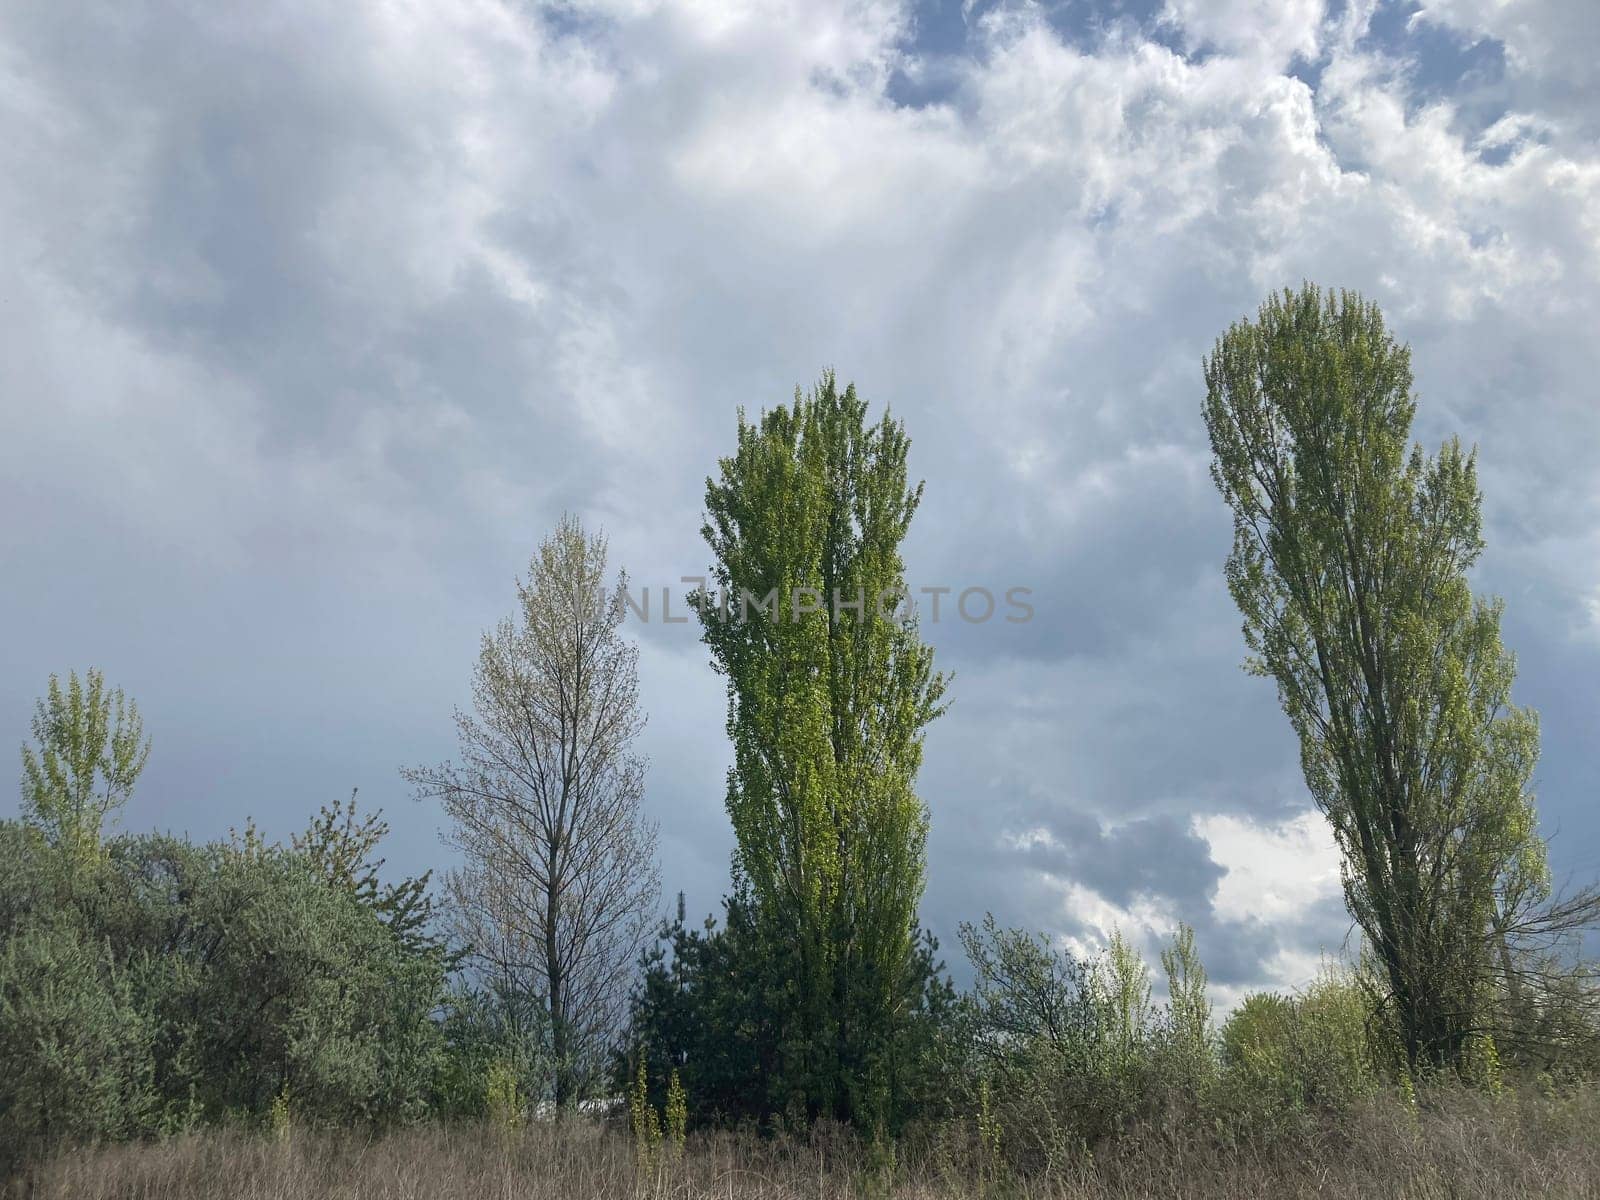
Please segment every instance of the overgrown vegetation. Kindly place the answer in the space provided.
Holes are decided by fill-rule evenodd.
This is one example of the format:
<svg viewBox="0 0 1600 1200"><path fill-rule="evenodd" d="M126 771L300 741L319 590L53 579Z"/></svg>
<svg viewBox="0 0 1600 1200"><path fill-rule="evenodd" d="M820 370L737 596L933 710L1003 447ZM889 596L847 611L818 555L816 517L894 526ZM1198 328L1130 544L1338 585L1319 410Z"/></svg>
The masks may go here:
<svg viewBox="0 0 1600 1200"><path fill-rule="evenodd" d="M915 790L923 738L948 688L908 611L899 549L922 492L908 480L906 431L833 380L738 429L737 449L708 484L706 534L723 603L698 597L703 636L728 685L734 872L721 914L693 927L683 906L643 945L657 887L653 829L643 821L636 648L622 635L623 583L606 584L606 542L569 517L535 557L515 616L484 638L457 763L406 771L423 796L440 799L462 861L436 899L430 877L384 880L382 815L335 803L286 844L267 843L252 825L218 843L109 832L151 751L136 707L95 673L50 681L24 752L21 820L0 822L0 1167L39 1196L414 1194L660 1194L1495 1195L1600 1190L1600 1157L1586 1133L1600 1105L1600 991L1577 938L1600 910L1597 893L1552 894L1527 786L1538 743L1534 714L1511 704L1512 658L1499 642L1499 604L1473 600L1464 575L1481 547L1474 462L1452 442L1431 460L1407 445L1413 409L1407 360L1370 304L1305 288L1230 330L1206 365L1206 419L1237 537L1227 570L1257 671L1272 677L1301 742L1308 789L1335 829L1359 947L1297 992L1253 994L1219 1015L1193 929L1179 923L1152 965L1120 930L1090 954L987 916L957 931L972 982L958 991L918 915L928 815Z"/></svg>
<svg viewBox="0 0 1600 1200"><path fill-rule="evenodd" d="M851 1197L918 1198L1028 1196L1049 1200L1130 1200L1135 1197L1226 1198L1230 1200L1363 1200L1381 1197L1465 1200L1593 1196L1600 1171L1600 1143L1591 1134L1600 1116L1596 1096L1523 1096L1494 1103L1480 1094L1453 1090L1424 1096L1415 1112L1393 1097L1376 1097L1343 1118L1323 1118L1266 1146L1225 1143L1195 1123L1136 1128L1099 1154L1080 1153L1047 1174L1024 1178L980 1168L966 1139L967 1126L948 1126L942 1136L902 1142L889 1171L873 1146L826 1122L800 1135L709 1130L690 1134L681 1157L662 1152L643 1160L631 1135L612 1128L579 1122L529 1124L511 1133L483 1125L430 1125L370 1139L363 1134L309 1131L283 1142L229 1129L182 1135L156 1143L107 1146L57 1158L34 1169L13 1190L39 1200L315 1200L353 1195L374 1200L481 1200L485 1197L620 1200L651 1196L699 1200L831 1200Z"/></svg>

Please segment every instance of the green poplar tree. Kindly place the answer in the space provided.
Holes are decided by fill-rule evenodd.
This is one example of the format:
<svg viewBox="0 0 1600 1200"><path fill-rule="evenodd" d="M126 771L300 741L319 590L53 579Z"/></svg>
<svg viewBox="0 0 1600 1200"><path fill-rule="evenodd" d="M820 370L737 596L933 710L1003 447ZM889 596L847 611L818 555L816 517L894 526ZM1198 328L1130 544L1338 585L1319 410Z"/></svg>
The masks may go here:
<svg viewBox="0 0 1600 1200"><path fill-rule="evenodd" d="M71 671L65 688L54 674L50 678L46 697L37 702L31 729L37 746L22 746L22 817L41 832L73 861L99 854L104 821L126 803L151 751L136 704L126 699L121 689L106 690L103 673L91 668L82 680Z"/></svg>
<svg viewBox="0 0 1600 1200"><path fill-rule="evenodd" d="M900 546L921 498L922 485L908 486L906 431L887 415L873 425L852 384L841 391L830 371L813 391L748 422L740 412L736 451L707 484L704 535L714 553L716 594L702 592L696 607L717 670L727 676L733 759L726 802L737 840L734 871L752 898L768 946L790 964L783 1026L787 1109L874 1122L883 1120L890 1065L883 1059L896 1021L915 1000L908 994L917 906L923 888L927 813L914 788L925 726L939 714L947 678L936 672L906 594Z"/></svg>
<svg viewBox="0 0 1600 1200"><path fill-rule="evenodd" d="M1415 407L1408 349L1389 336L1378 308L1353 293L1326 293L1310 285L1269 299L1255 320L1234 324L1205 362L1205 420L1214 454L1213 478L1234 514L1234 546L1225 574L1243 617L1251 671L1272 677L1301 745L1304 775L1341 848L1346 902L1381 965L1382 996L1411 1068L1459 1065L1468 1037L1486 1018L1496 942L1548 894L1547 871L1528 782L1539 749L1536 715L1510 702L1515 663L1500 641L1501 603L1474 600L1465 575L1483 548L1475 457L1452 438L1431 459L1409 441Z"/></svg>

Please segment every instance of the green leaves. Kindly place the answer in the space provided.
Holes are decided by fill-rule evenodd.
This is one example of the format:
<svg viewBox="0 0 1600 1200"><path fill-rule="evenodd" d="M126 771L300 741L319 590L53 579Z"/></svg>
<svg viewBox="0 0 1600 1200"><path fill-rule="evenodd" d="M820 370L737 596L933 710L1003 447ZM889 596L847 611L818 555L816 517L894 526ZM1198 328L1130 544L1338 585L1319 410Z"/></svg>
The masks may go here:
<svg viewBox="0 0 1600 1200"><path fill-rule="evenodd" d="M927 815L914 790L924 726L939 714L945 686L911 616L884 612L883 598L905 590L899 547L921 497L921 485L908 486L905 429L887 416L872 426L852 385L840 391L831 372L811 392L750 422L740 415L736 452L720 463L720 477L707 482L704 534L716 558L711 575L726 605L700 595L696 609L716 668L729 679L729 732L735 746L726 802L737 840L736 864L773 936L795 939L800 963L792 1020L806 1109L849 1113L861 1075L841 1073L835 1058L865 1057L897 1007L922 886Z"/></svg>
<svg viewBox="0 0 1600 1200"><path fill-rule="evenodd" d="M1205 421L1215 456L1211 474L1234 516L1234 545L1225 573L1241 614L1251 670L1275 678L1283 706L1301 742L1305 779L1345 855L1346 902L1386 967L1389 992L1411 1062L1455 1063L1483 1001L1490 927L1500 904L1542 899L1545 887L1528 782L1538 748L1537 718L1509 701L1515 663L1499 640L1500 604L1474 601L1465 577L1483 548L1475 458L1452 439L1431 459L1408 442L1414 409L1408 351L1388 335L1377 307L1348 292L1334 295L1310 286L1270 298L1254 321L1234 325L1205 362Z"/></svg>
<svg viewBox="0 0 1600 1200"><path fill-rule="evenodd" d="M144 736L137 706L125 698L120 688L107 692L101 672L90 668L82 682L72 671L64 689L57 676L51 675L46 698L38 702L31 727L37 747L23 746L22 810L25 820L43 831L51 843L75 858L98 854L104 820L126 802L149 756L150 742Z"/></svg>
<svg viewBox="0 0 1600 1200"><path fill-rule="evenodd" d="M90 860L68 859L37 830L9 820L0 824L0 1054L11 1071L0 1082L0 1158L50 1149L57 1142L183 1129L199 1120L265 1116L275 1100L287 1095L296 1121L390 1123L422 1116L441 1071L442 1031L431 1015L443 996L444 966L438 951L409 945L382 913L297 851L256 838L200 845L161 835L110 839Z"/></svg>
<svg viewBox="0 0 1600 1200"><path fill-rule="evenodd" d="M6 1066L0 1074L0 1172L25 1157L52 1149L55 1145L134 1135L146 1130L151 1107L148 1089L152 1068L150 1031L142 1014L136 1009L127 978L106 951L63 920L44 920L0 942L0 1059Z"/></svg>

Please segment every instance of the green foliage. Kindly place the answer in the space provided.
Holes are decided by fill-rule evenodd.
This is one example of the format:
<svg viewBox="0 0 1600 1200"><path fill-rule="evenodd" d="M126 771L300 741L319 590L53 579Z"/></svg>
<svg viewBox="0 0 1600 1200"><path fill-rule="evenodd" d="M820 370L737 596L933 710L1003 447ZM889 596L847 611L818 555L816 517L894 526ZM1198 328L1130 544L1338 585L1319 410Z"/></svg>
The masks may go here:
<svg viewBox="0 0 1600 1200"><path fill-rule="evenodd" d="M635 1140L640 1168L646 1170L653 1168L662 1135L660 1120L656 1109L651 1102L648 1068L645 1057L640 1054L634 1079L629 1091L629 1105L630 1125Z"/></svg>
<svg viewBox="0 0 1600 1200"><path fill-rule="evenodd" d="M958 1088L968 1113L975 1114L979 1126L978 1163L988 1161L987 1145L1005 1130L1003 1156L1007 1169L1023 1176L1069 1170L1103 1140L1146 1124L1197 1120L1240 1126L1230 1091L1240 1080L1224 1078L1220 1043L1212 1028L1207 976L1191 929L1181 924L1160 956L1169 992L1165 1006L1154 1003L1150 970L1131 941L1115 930L1101 953L1083 962L1039 937L1000 928L990 916L979 926L963 926L962 939L973 965L974 986L962 1002L962 1034L967 1047Z"/></svg>
<svg viewBox="0 0 1600 1200"><path fill-rule="evenodd" d="M443 1056L433 1098L434 1113L450 1119L480 1119L488 1115L490 1104L485 1081L496 1072L509 1071L521 1097L543 1097L553 1091L546 1032L547 1018L539 999L516 988L503 978L472 987L460 982L449 990L440 1009L439 1029L443 1044Z"/></svg>
<svg viewBox="0 0 1600 1200"><path fill-rule="evenodd" d="M273 1140L283 1143L290 1140L293 1124L293 1115L286 1087L274 1097L268 1109L266 1121L268 1131Z"/></svg>
<svg viewBox="0 0 1600 1200"><path fill-rule="evenodd" d="M681 895L675 921L662 924L657 944L642 953L639 980L632 997L629 1042L646 1062L648 1078L662 1078L675 1069L680 1072L689 1096L689 1118L691 1125L734 1124L746 1119L760 1121L771 1109L772 1081L778 1069L774 1001L786 988L778 960L760 943L748 903L737 894L727 900L722 928L709 918L700 929L686 925ZM617 1060L617 1083L625 1089L633 1084L636 1061L628 1055Z"/></svg>
<svg viewBox="0 0 1600 1200"><path fill-rule="evenodd" d="M1041 1043L1073 1069L1086 1069L1098 1032L1097 1012L1085 964L1070 955L1052 948L1046 937L998 927L992 914L987 913L981 925L962 924L958 936L973 968L973 986L964 1004L973 1048L990 1072L1020 1055L1027 1058Z"/></svg>
<svg viewBox="0 0 1600 1200"><path fill-rule="evenodd" d="M979 1167L978 1171L980 1186L985 1187L998 1181L1003 1171L1003 1163L1001 1155L1003 1132L1001 1124L993 1109L989 1082L986 1078L980 1081L976 1125L980 1149Z"/></svg>
<svg viewBox="0 0 1600 1200"><path fill-rule="evenodd" d="M871 1139L867 1142L866 1169L861 1180L860 1192L867 1197L889 1197L893 1195L899 1166L899 1158L894 1140L888 1136L881 1124L873 1128Z"/></svg>
<svg viewBox="0 0 1600 1200"><path fill-rule="evenodd" d="M1600 1079L1600 971L1592 960L1564 961L1553 955L1534 961L1517 988L1510 989L1500 997L1500 1010L1483 1022L1495 1042L1496 1054L1507 1070L1526 1075L1547 1074L1552 1080L1571 1081ZM1537 980L1538 988L1526 986Z"/></svg>
<svg viewBox="0 0 1600 1200"><path fill-rule="evenodd" d="M442 941L428 933L434 918L432 899L427 891L432 871L385 885L380 873L387 860L377 855L377 849L391 829L380 810L363 816L357 809L357 793L354 789L345 805L324 805L305 832L291 837L292 848L306 859L314 873L324 877L331 886L343 889L380 916L413 951L442 950Z"/></svg>
<svg viewBox="0 0 1600 1200"><path fill-rule="evenodd" d="M1214 1076L1216 1060L1206 973L1196 948L1193 927L1180 923L1170 945L1161 951L1161 962L1167 980L1168 996L1166 1019L1161 1029L1160 1044L1162 1063L1169 1085L1194 1091L1206 1087Z"/></svg>
<svg viewBox="0 0 1600 1200"><path fill-rule="evenodd" d="M1375 1043L1367 992L1353 972L1328 967L1309 988L1294 996L1257 992L1246 997L1224 1025L1221 1038L1228 1093L1235 1114L1257 1125L1274 1126L1310 1110L1342 1112L1376 1091L1380 1080L1376 1066L1380 1049Z"/></svg>
<svg viewBox="0 0 1600 1200"><path fill-rule="evenodd" d="M1161 960L1168 982L1169 1006L1174 1035L1180 1043L1198 1053L1209 1047L1210 1037L1211 1005L1207 990L1207 975L1196 949L1193 927L1180 923L1171 945L1162 951Z"/></svg>
<svg viewBox="0 0 1600 1200"><path fill-rule="evenodd" d="M687 1099L677 1070L673 1070L670 1076L664 1109L664 1121L667 1143L674 1159L681 1157L687 1133Z"/></svg>
<svg viewBox="0 0 1600 1200"><path fill-rule="evenodd" d="M787 995L775 997L781 1062L779 1110L878 1121L891 1103L883 1051L898 1013L915 1001L905 990L923 878L927 817L914 789L925 726L938 715L945 686L910 612L887 612L906 591L899 547L922 495L907 483L908 438L890 417L868 426L866 403L827 374L814 391L749 422L740 414L737 448L707 485L704 534L715 556L713 578L726 606L702 593L696 606L715 667L728 678L730 732L735 748L726 801L737 841L735 874L748 888L766 941L789 960Z"/></svg>
<svg viewBox="0 0 1600 1200"><path fill-rule="evenodd" d="M639 981L633 994L629 1042L647 1062L649 1079L665 1080L678 1071L686 1093L688 1125L724 1126L765 1122L773 1113L784 1114L789 1093L781 1035L784 1007L793 996L785 957L763 936L748 898L736 893L727 900L723 925L708 918L700 929L686 925L681 896L675 921L663 924L658 943L641 956ZM884 1119L892 1133L909 1120L947 1114L953 1099L955 994L937 958L937 943L927 934L918 936L900 989L910 998L887 1030L874 1055L891 1094ZM617 1084L625 1089L633 1084L636 1063L630 1054L617 1059Z"/></svg>
<svg viewBox="0 0 1600 1200"><path fill-rule="evenodd" d="M1147 1042L1151 1029L1153 1012L1150 970L1135 946L1118 930L1113 930L1104 954L1096 961L1090 976L1090 992L1096 1008L1096 1025L1101 1063L1107 1069L1119 1075L1127 1073L1136 1062Z"/></svg>
<svg viewBox="0 0 1600 1200"><path fill-rule="evenodd" d="M523 1125L525 1106L515 1067L504 1061L497 1060L490 1063L484 1078L484 1102L485 1116L492 1127L502 1132L514 1132Z"/></svg>
<svg viewBox="0 0 1600 1200"><path fill-rule="evenodd" d="M47 696L37 703L31 727L37 746L23 746L22 813L25 821L41 830L52 844L76 860L98 854L104 821L127 801L150 753L150 741L144 737L137 706L118 689L107 692L102 673L90 668L82 681L71 671L65 689L54 674L49 680Z"/></svg>
<svg viewBox="0 0 1600 1200"><path fill-rule="evenodd" d="M133 1136L147 1129L152 1107L148 1088L153 1065L150 1031L135 1003L127 976L108 955L64 921L47 921L22 930L0 945L0 1109L0 1176L7 1166L60 1144Z"/></svg>
<svg viewBox="0 0 1600 1200"><path fill-rule="evenodd" d="M197 847L170 839L148 837L114 847L114 861L134 886L137 926L127 952L148 963L149 1000L163 1046L162 1092L175 1097L195 1093L209 1115L235 1111L260 1113L283 1088L291 1090L303 1121L406 1120L421 1113L437 1058L437 1035L427 1016L438 998L443 968L434 954L411 954L375 914L345 889L330 886L300 855L277 848L245 854L226 846Z"/></svg>
<svg viewBox="0 0 1600 1200"><path fill-rule="evenodd" d="M1480 1032L1474 1036L1469 1046L1466 1077L1493 1099L1499 1099L1504 1093L1504 1082L1497 1045L1492 1033Z"/></svg>
<svg viewBox="0 0 1600 1200"><path fill-rule="evenodd" d="M1060 1169L1080 1155L1085 1146L1123 1127L1141 1110L1164 1096L1178 1056L1170 1053L1159 1062L1157 1052L1169 1049L1151 994L1150 971L1129 941L1115 932L1105 952L1085 962L1051 946L1045 938L999 928L991 916L979 927L963 926L962 938L974 968L974 988L963 1001L963 1030L970 1052L961 1091L968 1110L1004 1132L1007 1167L1021 1174ZM1204 1001L1203 970L1194 958L1189 964L1192 995ZM1198 1069L1189 1064L1182 1081L1188 1082Z"/></svg>
<svg viewBox="0 0 1600 1200"><path fill-rule="evenodd" d="M334 886L299 853L251 837L202 846L162 836L112 839L90 860L66 857L38 829L0 821L0 931L5 937L0 1036L13 1070L0 1083L18 1091L0 1110L7 1153L33 1153L55 1139L123 1136L244 1114L270 1124L273 1107L292 1095L295 1120L312 1124L409 1121L425 1113L443 1062L440 1028L430 1017L442 994L443 966L439 953L415 951L350 890Z"/></svg>
<svg viewBox="0 0 1600 1200"><path fill-rule="evenodd" d="M1457 1066L1492 981L1491 932L1546 897L1548 876L1527 784L1539 749L1537 717L1509 702L1515 662L1500 644L1501 604L1474 601L1465 576L1483 547L1475 459L1452 438L1431 460L1409 442L1414 411L1408 350L1389 336L1378 308L1352 293L1328 294L1310 286L1268 299L1255 321L1234 324L1205 363L1205 420L1214 453L1213 478L1234 515L1234 548L1225 573L1243 617L1251 670L1272 677L1301 746L1305 778L1344 855L1345 900L1384 968L1384 997L1411 1067Z"/></svg>

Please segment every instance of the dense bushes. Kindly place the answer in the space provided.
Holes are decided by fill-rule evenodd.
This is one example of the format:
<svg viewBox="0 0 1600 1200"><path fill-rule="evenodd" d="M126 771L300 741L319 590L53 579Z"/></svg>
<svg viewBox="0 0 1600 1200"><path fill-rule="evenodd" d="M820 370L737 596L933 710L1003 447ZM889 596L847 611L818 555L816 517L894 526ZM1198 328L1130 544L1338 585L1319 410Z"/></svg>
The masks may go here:
<svg viewBox="0 0 1600 1200"><path fill-rule="evenodd" d="M1222 1055L1239 1101L1253 1105L1256 1119L1271 1120L1318 1108L1342 1111L1376 1090L1380 1078L1376 1065L1385 1059L1385 1033L1373 1023L1368 996L1351 974L1329 968L1298 996L1259 992L1246 997L1221 1029ZM1399 1048L1389 1041L1387 1059L1394 1063Z"/></svg>
<svg viewBox="0 0 1600 1200"><path fill-rule="evenodd" d="M892 1131L921 1130L971 1117L985 1125L1012 1169L1030 1171L1059 1160L1182 1094L1192 1098L1211 1085L1222 1066L1210 1028L1204 976L1190 933L1183 929L1165 959L1172 1003L1152 1004L1149 970L1120 935L1094 961L1081 961L1037 938L998 927L991 917L981 927L963 926L960 938L973 967L974 987L960 998L941 976L931 939L924 939L916 963L920 1003L905 1012L897 1038L883 1051L895 1081ZM783 988L783 967L754 935L746 909L735 897L722 927L686 928L682 915L662 932L662 945L647 955L634 1006L630 1053L619 1065L619 1086L632 1079L642 1052L654 1104L672 1073L677 1072L687 1087L691 1119L697 1126L766 1122L787 1116L776 1099L784 1094L782 1046L768 1025L771 991Z"/></svg>
<svg viewBox="0 0 1600 1200"><path fill-rule="evenodd" d="M299 1120L312 1123L393 1122L426 1112L439 1071L442 1043L433 1014L445 976L439 951L410 949L376 910L348 889L333 885L300 853L254 839L200 846L165 836L117 838L89 854L66 854L28 827L0 821L0 1041L8 1068L0 1082L0 1153L13 1158L52 1141L116 1137L183 1127L198 1121L261 1117L276 1100Z"/></svg>
<svg viewBox="0 0 1600 1200"><path fill-rule="evenodd" d="M1139 1121L1206 1102L1217 1092L1219 1065L1211 1028L1205 976L1189 929L1181 927L1163 958L1169 1001L1154 1003L1150 970L1129 942L1115 934L1103 952L1085 961L1051 945L1046 939L999 928L988 918L981 927L963 926L962 941L974 967L974 987L960 1004L960 1036L969 1053L960 1077L964 1111L978 1113L1007 1170L1024 1173L1046 1170Z"/></svg>
<svg viewBox="0 0 1600 1200"><path fill-rule="evenodd" d="M0 821L0 1154L8 1165L63 1144L148 1137L215 1123L387 1127L426 1117L517 1125L551 1093L548 1035L537 1000L503 981L451 979L449 957L393 890L355 885L365 874L327 868L349 856L265 844L253 834L203 846L165 836L118 837L86 853L65 853L32 827ZM960 930L973 985L958 996L924 934L902 989L911 1001L872 1061L851 1068L879 1074L894 1101L881 1122L852 1136L898 1139L900 1151L996 1177L1058 1176L1110 1146L1130 1147L1163 1128L1226 1145L1292 1140L1387 1093L1391 1103L1412 1104L1411 1079L1358 971L1331 967L1299 994L1251 994L1217 1027L1194 937L1182 926L1161 957L1163 999L1145 962L1121 936L1088 959L989 920ZM627 1032L618 1042L616 1095L644 1068L647 1104L662 1110L676 1074L691 1130L754 1125L767 1132L803 1131L806 1116L783 1107L796 1056L773 1019L790 987L782 951L758 936L747 905L735 895L721 923L689 928L681 910L643 962ZM1540 1058L1484 1041L1461 1080L1487 1094L1554 1088L1546 1036ZM1573 1001L1530 1030L1559 1023L1565 1078L1581 1076L1597 1044L1581 978L1572 977Z"/></svg>
<svg viewBox="0 0 1600 1200"><path fill-rule="evenodd" d="M152 1046L145 1017L136 1006L127 973L100 948L66 923L42 923L11 936L0 950L0 1136L0 1160L46 1149L58 1142L136 1134L143 1129L151 1111Z"/></svg>
<svg viewBox="0 0 1600 1200"><path fill-rule="evenodd" d="M547 1015L537 1000L501 978L473 986L459 980L448 991L439 1014L444 1053L435 1096L435 1114L446 1119L482 1119L497 1108L516 1108L547 1093L552 1076Z"/></svg>
<svg viewBox="0 0 1600 1200"><path fill-rule="evenodd" d="M1090 959L1077 958L1041 937L1001 928L990 918L960 931L973 974L972 989L959 997L941 982L928 943L920 960L925 1002L907 1015L904 1040L889 1057L903 1072L892 1126L905 1153L922 1153L994 1177L1060 1177L1110 1148L1144 1144L1154 1135L1232 1147L1302 1141L1387 1094L1384 1103L1410 1111L1420 1085L1436 1096L1460 1097L1463 1084L1493 1096L1500 1091L1500 1062L1442 1080L1414 1080L1359 968L1329 964L1311 985L1294 994L1258 993L1247 996L1219 1027L1213 1022L1206 974L1191 930L1181 925L1160 957L1165 997L1157 1003L1153 974L1133 946L1118 934ZM634 1078L643 1054L650 1103L660 1107L673 1072L685 1082L693 1126L796 1128L774 1101L785 1064L768 1023L772 991L783 987L782 967L763 955L744 908L734 900L722 927L686 928L681 911L647 959L636 996L630 1051L619 1064L619 1088Z"/></svg>

